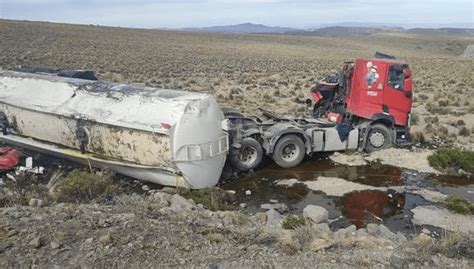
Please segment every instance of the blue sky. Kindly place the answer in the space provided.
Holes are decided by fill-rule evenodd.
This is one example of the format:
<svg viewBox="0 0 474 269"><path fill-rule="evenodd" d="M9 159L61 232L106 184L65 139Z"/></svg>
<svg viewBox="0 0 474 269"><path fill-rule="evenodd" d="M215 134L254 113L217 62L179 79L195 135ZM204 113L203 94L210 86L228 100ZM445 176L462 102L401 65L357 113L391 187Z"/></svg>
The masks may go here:
<svg viewBox="0 0 474 269"><path fill-rule="evenodd" d="M16 19L103 25L128 27L157 28L200 27L206 26L236 24L246 22L258 23L276 26L308 27L341 22L363 22L396 24L406 26L423 26L456 25L460 24L474 27L474 17L473 0L395 0L391 1L373 0L297 0L293 1L283 0L242 0L238 1L224 0L126 0L122 1L98 0L0 0L0 17L7 19Z"/></svg>

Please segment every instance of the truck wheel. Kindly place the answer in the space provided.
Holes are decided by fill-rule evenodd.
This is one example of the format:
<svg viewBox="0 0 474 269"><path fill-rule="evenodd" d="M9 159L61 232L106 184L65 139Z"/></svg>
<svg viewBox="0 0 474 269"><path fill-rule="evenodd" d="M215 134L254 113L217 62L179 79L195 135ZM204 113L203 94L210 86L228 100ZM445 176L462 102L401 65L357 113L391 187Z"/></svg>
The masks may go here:
<svg viewBox="0 0 474 269"><path fill-rule="evenodd" d="M272 158L280 167L284 168L288 168L296 166L301 163L305 155L306 149L305 145L299 137L295 135L286 135L279 140L275 146Z"/></svg>
<svg viewBox="0 0 474 269"><path fill-rule="evenodd" d="M371 126L369 130L365 147L365 151L370 153L371 152L391 147L392 145L392 136L390 130L385 125L381 124L376 124L372 126Z"/></svg>
<svg viewBox="0 0 474 269"><path fill-rule="evenodd" d="M232 165L242 171L248 171L256 168L261 163L263 156L263 151L262 147L258 141L253 138L247 137L242 140L240 148L231 148L229 155L229 158Z"/></svg>

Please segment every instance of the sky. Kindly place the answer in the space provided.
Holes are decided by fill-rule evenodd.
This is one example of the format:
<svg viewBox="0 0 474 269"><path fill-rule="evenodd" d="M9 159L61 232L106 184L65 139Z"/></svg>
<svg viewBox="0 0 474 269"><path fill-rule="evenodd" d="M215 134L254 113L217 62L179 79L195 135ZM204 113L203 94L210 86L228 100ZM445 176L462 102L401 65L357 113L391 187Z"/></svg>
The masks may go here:
<svg viewBox="0 0 474 269"><path fill-rule="evenodd" d="M278 26L305 28L344 22L364 22L411 27L421 26L426 27L435 26L474 27L474 13L473 0L394 0L390 1L378 0L270 0L141 0L125 0L121 1L99 0L0 0L0 18L39 21L60 22L143 28L166 28L199 27L236 24L247 22Z"/></svg>

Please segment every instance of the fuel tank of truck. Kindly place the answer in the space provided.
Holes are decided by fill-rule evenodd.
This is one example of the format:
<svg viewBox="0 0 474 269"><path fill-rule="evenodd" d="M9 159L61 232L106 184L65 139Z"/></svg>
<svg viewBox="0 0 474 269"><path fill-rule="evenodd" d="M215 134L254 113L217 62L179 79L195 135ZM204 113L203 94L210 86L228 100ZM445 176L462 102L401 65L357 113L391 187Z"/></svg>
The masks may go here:
<svg viewBox="0 0 474 269"><path fill-rule="evenodd" d="M215 99L207 94L136 86L100 81L93 81L63 77L47 74L35 74L7 71L0 71L0 112L3 116L4 134L0 135L0 141L104 168L109 168L123 174L139 179L165 185L201 188L215 185L219 180L225 161L228 148L228 134L223 130L224 116Z"/></svg>

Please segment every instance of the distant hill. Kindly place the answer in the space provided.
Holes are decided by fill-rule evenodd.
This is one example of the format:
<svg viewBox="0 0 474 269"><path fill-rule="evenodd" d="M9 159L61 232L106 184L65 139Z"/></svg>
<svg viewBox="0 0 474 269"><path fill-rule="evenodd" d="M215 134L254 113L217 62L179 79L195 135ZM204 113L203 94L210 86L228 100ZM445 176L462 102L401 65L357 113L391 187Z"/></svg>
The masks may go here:
<svg viewBox="0 0 474 269"><path fill-rule="evenodd" d="M355 37L366 36L387 30L379 28L371 27L353 27L335 26L330 27L326 27L317 29L309 30L302 30L287 32L287 34L298 35L310 35L314 36L335 37Z"/></svg>
<svg viewBox="0 0 474 269"><path fill-rule="evenodd" d="M389 24L385 25L381 24L377 26L364 26L370 24L360 23L356 23L352 26L346 26L350 23L341 23L341 25L330 25L318 28L308 29L303 29L273 26L269 26L261 24L245 23L241 24L222 26L217 26L197 28L182 28L178 30L197 32L220 33L258 34L277 34L300 35L312 36L333 37L362 37L367 36L381 32L391 31L421 34L456 35L474 35L474 28L416 28L406 29Z"/></svg>
<svg viewBox="0 0 474 269"><path fill-rule="evenodd" d="M407 32L425 34L441 34L466 35L474 35L474 29L472 28L414 28L412 29L408 29Z"/></svg>
<svg viewBox="0 0 474 269"><path fill-rule="evenodd" d="M244 23L242 24L222 26L217 26L197 28L181 28L180 30L196 32L222 33L250 33L248 34L257 33L271 33L275 34L289 32L298 30L294 28L282 27L277 27L267 26L262 24Z"/></svg>

